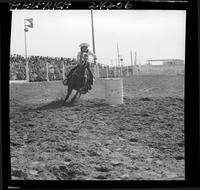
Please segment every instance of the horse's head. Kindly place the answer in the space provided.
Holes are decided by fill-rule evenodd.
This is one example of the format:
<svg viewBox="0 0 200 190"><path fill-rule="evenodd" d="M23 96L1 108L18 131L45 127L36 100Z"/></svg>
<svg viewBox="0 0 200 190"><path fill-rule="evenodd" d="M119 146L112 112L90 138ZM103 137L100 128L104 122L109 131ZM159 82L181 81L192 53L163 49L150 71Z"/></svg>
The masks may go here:
<svg viewBox="0 0 200 190"><path fill-rule="evenodd" d="M86 53L83 54L83 59L84 63L88 61L88 54Z"/></svg>
<svg viewBox="0 0 200 190"><path fill-rule="evenodd" d="M88 61L88 54L86 52L82 52L81 58L81 62L82 64L86 64Z"/></svg>

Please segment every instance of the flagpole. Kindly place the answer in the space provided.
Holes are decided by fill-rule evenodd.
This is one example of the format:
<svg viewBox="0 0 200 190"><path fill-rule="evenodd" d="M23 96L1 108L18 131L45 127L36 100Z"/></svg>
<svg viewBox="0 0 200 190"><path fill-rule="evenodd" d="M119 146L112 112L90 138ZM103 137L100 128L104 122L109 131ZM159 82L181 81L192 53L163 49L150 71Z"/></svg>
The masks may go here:
<svg viewBox="0 0 200 190"><path fill-rule="evenodd" d="M91 8L91 22L92 32L92 36L93 50L94 55L96 53L95 50L95 43L94 32L94 28L93 15L93 11ZM96 59L94 57L94 64L95 70L94 68L95 72L95 76L98 77L99 77L98 66L96 63Z"/></svg>
<svg viewBox="0 0 200 190"><path fill-rule="evenodd" d="M27 52L27 46L26 33L26 23L25 22L26 22L24 18L24 26L25 38L25 53L26 67L26 79L28 83L29 81L29 69L28 65Z"/></svg>
<svg viewBox="0 0 200 190"><path fill-rule="evenodd" d="M119 62L119 51L118 42L117 44L117 54L118 60L117 58L118 62L118 67L120 65Z"/></svg>

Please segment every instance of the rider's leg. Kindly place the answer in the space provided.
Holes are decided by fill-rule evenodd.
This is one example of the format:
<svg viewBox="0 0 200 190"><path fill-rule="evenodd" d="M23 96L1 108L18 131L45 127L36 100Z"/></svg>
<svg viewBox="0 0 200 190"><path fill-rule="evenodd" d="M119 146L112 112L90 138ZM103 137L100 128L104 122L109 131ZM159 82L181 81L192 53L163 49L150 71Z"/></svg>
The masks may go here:
<svg viewBox="0 0 200 190"><path fill-rule="evenodd" d="M87 67L89 73L90 81L91 86L93 83L93 75L89 67Z"/></svg>

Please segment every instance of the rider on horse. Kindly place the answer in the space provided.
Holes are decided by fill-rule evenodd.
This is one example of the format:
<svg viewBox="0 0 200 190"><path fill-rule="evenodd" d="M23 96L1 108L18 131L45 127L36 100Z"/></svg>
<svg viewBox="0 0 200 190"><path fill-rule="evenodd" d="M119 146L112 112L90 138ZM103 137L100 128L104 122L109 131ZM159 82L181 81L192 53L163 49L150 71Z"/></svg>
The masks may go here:
<svg viewBox="0 0 200 190"><path fill-rule="evenodd" d="M69 82L73 72L74 71L78 68L80 64L84 64L83 56L85 56L86 54L87 60L86 59L87 64L86 62L87 66L87 69L89 73L90 79L88 83L88 88L90 91L91 87L92 83L93 85L93 75L90 69L88 59L89 55L94 57L94 59L97 59L95 54L94 54L88 50L89 44L85 43L81 43L80 46L80 50L77 55L77 59L78 65L73 68L69 73L67 76L67 81L66 85L68 85Z"/></svg>

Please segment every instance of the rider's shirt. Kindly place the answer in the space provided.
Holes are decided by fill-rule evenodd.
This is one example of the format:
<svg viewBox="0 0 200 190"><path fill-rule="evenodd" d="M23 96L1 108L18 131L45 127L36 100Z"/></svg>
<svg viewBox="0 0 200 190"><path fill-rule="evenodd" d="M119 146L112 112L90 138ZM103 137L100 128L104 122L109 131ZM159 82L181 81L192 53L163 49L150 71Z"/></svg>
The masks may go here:
<svg viewBox="0 0 200 190"><path fill-rule="evenodd" d="M91 53L93 52L87 51L89 52L85 52L83 53L87 55L87 63L90 55L91 56L95 58L96 57L95 54ZM78 51L77 58L78 64L81 64L82 62L81 57L82 59L81 54L81 50L79 53Z"/></svg>

